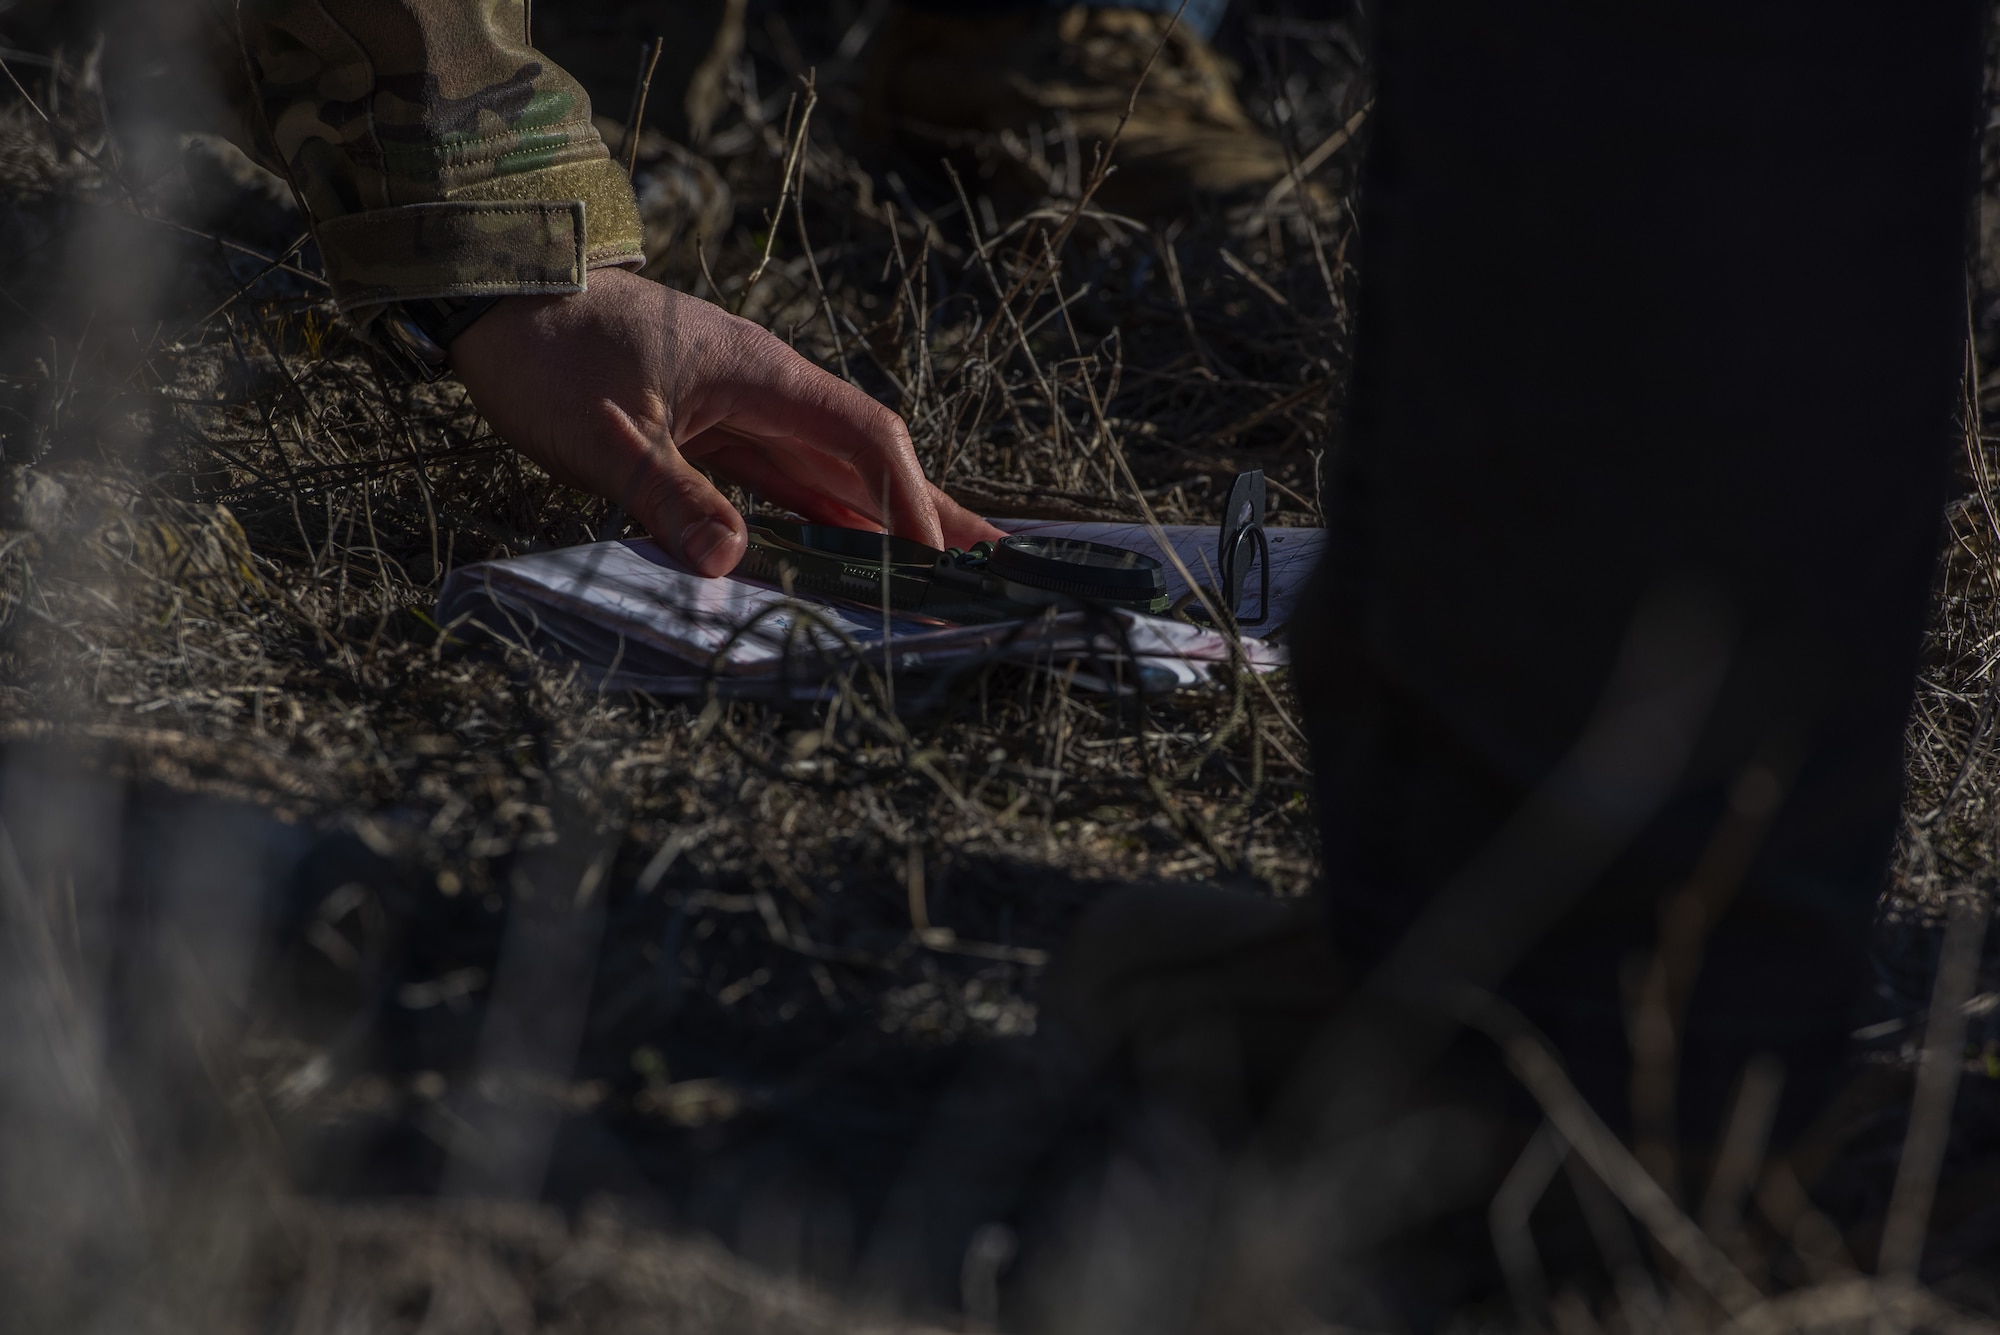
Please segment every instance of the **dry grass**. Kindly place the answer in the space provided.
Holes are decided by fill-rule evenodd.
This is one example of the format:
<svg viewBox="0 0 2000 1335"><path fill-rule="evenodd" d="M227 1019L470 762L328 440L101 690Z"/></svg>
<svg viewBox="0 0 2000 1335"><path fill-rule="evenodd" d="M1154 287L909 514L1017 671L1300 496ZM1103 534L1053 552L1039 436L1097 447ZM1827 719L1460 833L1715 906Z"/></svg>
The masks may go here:
<svg viewBox="0 0 2000 1335"><path fill-rule="evenodd" d="M424 1329L629 1329L685 1299L685 1329L849 1329L815 1297L759 1288L736 1264L592 1217L571 1235L548 1216L433 1216L424 1246L404 1250L398 1214L304 1204L310 1194L430 1192L475 1161L507 1181L507 1158L466 1149L499 1108L534 1106L583 1128L554 1153L548 1191L565 1201L632 1183L655 1217L719 1231L755 1259L810 1276L839 1274L852 1240L799 1205L775 1242L740 1221L762 1193L842 1164L857 1180L883 1173L968 1040L1032 1032L1040 962L1107 882L1200 879L1291 898L1309 889L1317 837L1288 681L1136 709L1022 671L994 670L924 715L897 714L861 684L830 706L788 708L601 695L566 665L441 640L426 614L445 570L465 562L611 535L607 506L554 485L492 437L456 387L400 384L334 322L288 207L199 146L186 158L106 133L87 65L17 67L51 119L16 97L0 109L0 521L0 724L10 756L268 811L352 879L301 880L267 1000L203 1072L264 1176L220 1173L212 1218L274 1218L273 1236L210 1248L217 1272L250 1279L254 1319L293 1329L417 1329L408 1297L460 1285L490 1306ZM1267 469L1279 522L1316 522L1319 457L1335 445L1349 330L1347 213L1286 200L1253 228L1215 217L1160 231L1074 203L1092 163L1056 130L1035 146L1056 188L1042 206L1005 219L978 186L863 157L851 140L854 70L823 66L808 85L796 53L840 40L771 23L757 32L714 154L738 196L735 227L672 262L674 279L768 325L901 410L931 476L988 513L1209 519L1237 469ZM1884 1007L1883 1065L1912 1067L1947 903L1991 897L2000 765L1992 739L2000 625L2000 526L1988 481L1996 447L1974 415L1911 755L1911 813L1883 923ZM1347 126L1365 102L1354 49L1340 29L1266 23L1249 41L1255 102L1305 157ZM527 1089L480 1083L479 1016L509 980L508 933L547 950L551 1012L575 1008L573 1077ZM2000 1034L1975 1000L1968 1078L1938 1214L1968 1302L1982 1248ZM1884 1303L1851 1284L1736 1316L1743 1329L1832 1328ZM1847 1174L1854 1223L1885 1210L1903 1119L1886 1113ZM1338 199L1352 159L1345 149L1319 175ZM82 976L55 934L50 978ZM570 1142L615 1144L610 1168ZM799 1144L842 1146L801 1169ZM167 1307L215 1312L205 1289ZM73 1316L89 1304L60 1291L45 1299Z"/></svg>

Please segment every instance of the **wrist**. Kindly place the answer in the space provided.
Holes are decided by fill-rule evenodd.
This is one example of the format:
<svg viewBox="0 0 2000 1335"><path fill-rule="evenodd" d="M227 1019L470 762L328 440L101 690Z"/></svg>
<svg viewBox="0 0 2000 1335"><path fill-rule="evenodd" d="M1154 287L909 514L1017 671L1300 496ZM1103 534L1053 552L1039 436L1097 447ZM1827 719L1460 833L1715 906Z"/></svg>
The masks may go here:
<svg viewBox="0 0 2000 1335"><path fill-rule="evenodd" d="M506 297L484 294L476 297L421 299L395 303L385 308L372 325L373 342L395 357L414 378L427 381L443 378L451 369L450 351L453 343Z"/></svg>

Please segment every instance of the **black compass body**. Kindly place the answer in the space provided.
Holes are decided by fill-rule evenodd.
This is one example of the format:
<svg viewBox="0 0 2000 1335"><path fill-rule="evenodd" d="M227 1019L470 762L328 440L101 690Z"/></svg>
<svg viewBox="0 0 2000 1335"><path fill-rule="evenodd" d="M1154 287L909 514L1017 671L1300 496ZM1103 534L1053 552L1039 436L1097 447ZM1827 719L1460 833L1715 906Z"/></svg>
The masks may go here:
<svg viewBox="0 0 2000 1335"><path fill-rule="evenodd" d="M951 622L976 623L1021 619L1045 608L1072 609L1101 604L1155 613L1167 610L1165 575L1159 561L1141 552L1073 539L1020 534L967 551L941 550L891 535L759 516L748 522L750 545L735 574L803 594Z"/></svg>

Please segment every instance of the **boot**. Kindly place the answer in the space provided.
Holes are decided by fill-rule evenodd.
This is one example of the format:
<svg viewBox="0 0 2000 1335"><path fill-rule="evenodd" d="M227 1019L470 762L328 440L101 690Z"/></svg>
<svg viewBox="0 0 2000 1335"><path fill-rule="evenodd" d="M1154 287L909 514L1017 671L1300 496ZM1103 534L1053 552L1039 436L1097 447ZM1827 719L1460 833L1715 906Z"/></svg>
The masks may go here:
<svg viewBox="0 0 2000 1335"><path fill-rule="evenodd" d="M948 157L1010 203L1078 196L1090 177L1096 147L1117 137L1113 170L1095 197L1104 206L1151 220L1182 214L1192 200L1229 201L1261 197L1290 167L1279 144L1247 116L1232 87L1236 68L1199 37L1161 14L1138 10L1077 7L1066 10L1025 9L987 17L948 16L897 8L876 40L863 95L863 129L929 162Z"/></svg>

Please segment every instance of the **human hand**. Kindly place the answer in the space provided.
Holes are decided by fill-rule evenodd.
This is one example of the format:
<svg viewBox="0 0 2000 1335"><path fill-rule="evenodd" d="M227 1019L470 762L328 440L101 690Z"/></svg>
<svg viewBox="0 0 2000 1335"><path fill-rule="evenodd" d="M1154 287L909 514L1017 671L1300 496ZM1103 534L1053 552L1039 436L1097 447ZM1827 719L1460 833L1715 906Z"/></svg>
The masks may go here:
<svg viewBox="0 0 2000 1335"><path fill-rule="evenodd" d="M585 293L556 297L509 297L477 321L450 347L452 366L497 434L560 480L620 504L668 551L698 573L715 577L733 570L748 542L742 519L695 463L815 522L881 529L937 547L968 546L1001 533L952 501L923 477L902 419L863 392L814 366L770 333L711 304L618 269L593 270Z"/></svg>

